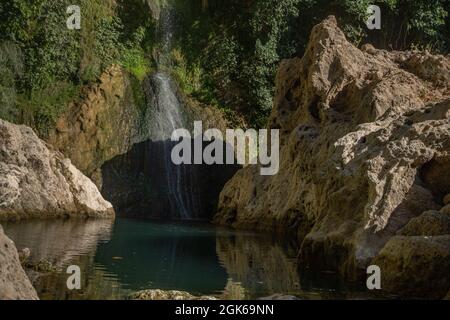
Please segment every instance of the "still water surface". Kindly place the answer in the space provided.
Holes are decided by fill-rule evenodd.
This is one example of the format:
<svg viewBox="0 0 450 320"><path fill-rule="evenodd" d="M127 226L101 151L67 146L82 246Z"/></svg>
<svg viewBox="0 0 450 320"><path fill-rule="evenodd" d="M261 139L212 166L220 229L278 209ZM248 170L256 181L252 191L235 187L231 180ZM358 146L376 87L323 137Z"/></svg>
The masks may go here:
<svg viewBox="0 0 450 320"><path fill-rule="evenodd" d="M115 221L99 220L36 220L4 224L4 229L8 236L14 240L19 249L26 247L31 249L31 262L50 261L58 271L42 275L31 271L29 275L42 299L122 299L133 292L146 289L181 290L197 295L212 295L229 299L250 299L277 294L289 294L308 299L361 297L366 294L360 290L353 290L333 276L326 274L302 276L296 262L297 249L285 242L280 242L268 235L218 228L205 224L158 223L142 220L116 219ZM66 281L68 276L65 272L68 265L79 265L82 272L82 289L71 291L66 288Z"/></svg>

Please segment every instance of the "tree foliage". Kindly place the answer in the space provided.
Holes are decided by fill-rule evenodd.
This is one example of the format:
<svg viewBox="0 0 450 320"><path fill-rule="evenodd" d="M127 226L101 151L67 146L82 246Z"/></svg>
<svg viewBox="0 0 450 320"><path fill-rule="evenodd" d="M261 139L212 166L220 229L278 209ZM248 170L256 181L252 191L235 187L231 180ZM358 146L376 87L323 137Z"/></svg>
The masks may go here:
<svg viewBox="0 0 450 320"><path fill-rule="evenodd" d="M274 87L274 79L277 66L281 59L288 58L295 54L301 55L306 45L312 27L329 15L335 15L349 39L358 45L368 41L380 48L403 50L413 47L438 51L448 50L448 24L447 13L450 6L443 0L381 0L377 1L361 0L211 0L207 1L180 1L178 5L180 14L179 47L188 62L188 66L202 66L202 89L198 93L201 98L243 112L250 122L257 125L263 125L271 107ZM367 9L370 4L378 4L382 10L382 30L371 31L366 27Z"/></svg>

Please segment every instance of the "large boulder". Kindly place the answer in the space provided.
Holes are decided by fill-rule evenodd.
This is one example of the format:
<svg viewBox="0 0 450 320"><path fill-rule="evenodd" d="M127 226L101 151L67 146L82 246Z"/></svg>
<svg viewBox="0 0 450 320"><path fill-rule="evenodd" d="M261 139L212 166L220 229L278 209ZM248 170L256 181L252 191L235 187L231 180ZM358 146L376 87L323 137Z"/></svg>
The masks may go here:
<svg viewBox="0 0 450 320"><path fill-rule="evenodd" d="M443 214L438 211L427 211L415 219L414 217L404 228L399 231L399 235L410 236L429 236L450 235L450 215Z"/></svg>
<svg viewBox="0 0 450 320"><path fill-rule="evenodd" d="M18 252L13 241L11 240L4 234L3 229L0 224L0 300L34 300L38 299L37 294L30 281L24 271L20 263Z"/></svg>
<svg viewBox="0 0 450 320"><path fill-rule="evenodd" d="M374 259L373 264L379 266L382 272L382 284L383 290L395 293L402 297L408 297L434 299L440 299L444 298L450 287L450 235L430 237L418 236L414 237L396 236L391 239L381 251L379 255Z"/></svg>
<svg viewBox="0 0 450 320"><path fill-rule="evenodd" d="M278 175L265 177L259 175L259 167L250 166L240 170L222 191L215 223L237 227L270 230L290 231L296 233L301 247L300 255L304 265L314 264L321 268L335 270L352 277L357 277L390 239L413 218L428 210L439 210L444 196L449 193L450 183L448 176L450 165L450 97L448 76L450 71L450 59L421 52L390 52L376 49L369 45L360 50L346 40L344 33L339 29L333 16L314 27L304 57L282 61L276 79L276 94L268 128L280 129L280 169ZM424 61L432 67L421 68L417 61Z"/></svg>
<svg viewBox="0 0 450 320"><path fill-rule="evenodd" d="M91 217L114 217L114 211L112 205L103 198L95 185L74 166L58 152L52 151L48 145L37 137L31 128L21 125L16 125L0 120L0 220L9 219L18 219L36 217L53 217L68 216Z"/></svg>

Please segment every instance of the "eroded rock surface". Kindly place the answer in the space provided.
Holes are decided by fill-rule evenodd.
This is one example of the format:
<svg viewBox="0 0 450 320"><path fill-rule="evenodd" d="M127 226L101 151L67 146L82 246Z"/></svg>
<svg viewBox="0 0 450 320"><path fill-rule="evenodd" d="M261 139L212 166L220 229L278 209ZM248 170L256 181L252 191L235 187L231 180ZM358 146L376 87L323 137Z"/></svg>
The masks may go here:
<svg viewBox="0 0 450 320"><path fill-rule="evenodd" d="M88 176L94 179L97 185L101 187L101 175L98 171L105 161L110 160L115 156L127 152L134 143L142 141L146 137L141 137L139 132L141 116L137 94L140 89L139 84L133 84L138 87L133 89L132 79L119 66L113 65L104 72L99 79L99 83L85 89L85 99L71 104L67 112L58 119L55 130L51 132L47 140L73 162L75 166Z"/></svg>
<svg viewBox="0 0 450 320"><path fill-rule="evenodd" d="M129 296L128 299L133 300L218 300L217 298L210 296L194 296L188 292L172 290L173 291L167 291L157 289L153 290L146 290L137 292Z"/></svg>
<svg viewBox="0 0 450 320"><path fill-rule="evenodd" d="M60 154L50 149L48 145L37 137L31 128L12 124L0 119L0 220L17 219L36 217L41 218L64 216L97 217L114 217L114 211L111 204L105 201L95 185L66 159Z"/></svg>
<svg viewBox="0 0 450 320"><path fill-rule="evenodd" d="M366 46L361 50L349 43L332 16L313 29L305 56L282 61L277 75L275 100L268 127L280 130L280 172L275 176L261 177L256 166L241 169L223 189L215 222L231 226L267 230L292 231L302 244L301 255L304 264L313 264L325 269L332 269L353 277L371 261L391 238L413 218L429 210L439 210L444 204L442 198L450 192L450 113L449 85L450 63L448 58L420 52L389 52ZM399 253L400 260L409 252ZM446 265L437 263L436 269ZM420 243L407 241L413 246Z"/></svg>
<svg viewBox="0 0 450 320"><path fill-rule="evenodd" d="M446 294L450 287L450 235L443 236L425 237L421 236L414 237L396 236L391 239L381 251L379 255L374 259L373 264L378 265L382 271L382 283L383 289L397 294L401 296L432 299L442 299Z"/></svg>
<svg viewBox="0 0 450 320"><path fill-rule="evenodd" d="M0 300L37 300L38 298L37 294L31 283L20 264L19 255L13 241L8 238L4 233L3 229L0 224Z"/></svg>

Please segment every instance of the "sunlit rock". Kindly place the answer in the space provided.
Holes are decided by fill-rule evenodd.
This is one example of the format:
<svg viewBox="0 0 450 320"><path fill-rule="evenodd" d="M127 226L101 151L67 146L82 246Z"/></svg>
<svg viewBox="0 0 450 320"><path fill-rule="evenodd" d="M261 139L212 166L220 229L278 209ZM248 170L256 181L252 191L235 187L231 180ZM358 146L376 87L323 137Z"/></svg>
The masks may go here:
<svg viewBox="0 0 450 320"><path fill-rule="evenodd" d="M31 128L21 125L15 125L0 119L0 220L29 218L34 217L45 218L67 216L90 217L114 217L114 211L112 205L103 198L94 183L85 176L58 152L53 151L47 144L38 138Z"/></svg>

